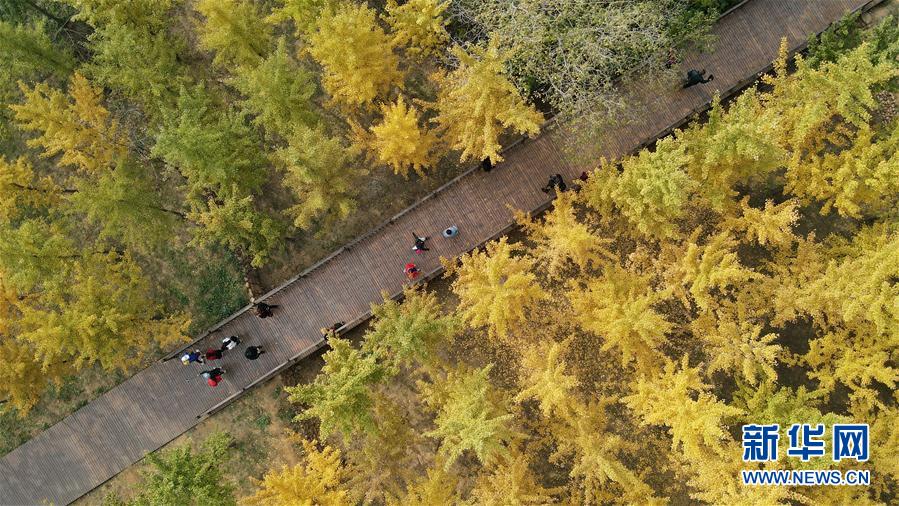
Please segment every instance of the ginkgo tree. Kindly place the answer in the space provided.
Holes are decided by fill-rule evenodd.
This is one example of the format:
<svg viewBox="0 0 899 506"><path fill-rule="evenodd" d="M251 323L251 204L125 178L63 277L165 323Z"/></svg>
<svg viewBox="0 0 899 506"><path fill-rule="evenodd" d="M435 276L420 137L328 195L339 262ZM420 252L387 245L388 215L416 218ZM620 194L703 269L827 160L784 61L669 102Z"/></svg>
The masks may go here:
<svg viewBox="0 0 899 506"><path fill-rule="evenodd" d="M399 57L395 51L395 43L377 22L376 13L366 5L360 5L350 2L341 2L334 5L327 5L319 14L315 24L315 30L307 36L309 45L306 50L323 68L323 85L336 103L351 107L368 107L377 99L387 96L393 89L403 87L404 74L399 67Z"/></svg>
<svg viewBox="0 0 899 506"><path fill-rule="evenodd" d="M474 251L461 257L459 265L449 264L447 270L447 276L454 275L453 290L460 299L459 315L472 326L487 326L491 335L503 339L507 337L511 328L525 321L528 311L544 300L547 296L533 272L534 260L525 255L514 256L516 248L505 238L487 244L486 251Z"/></svg>
<svg viewBox="0 0 899 506"><path fill-rule="evenodd" d="M198 0L195 7L204 19L198 26L200 46L215 53L214 64L222 66L243 66L256 64L269 54L271 43L271 28L262 18L253 2L246 0Z"/></svg>
<svg viewBox="0 0 899 506"><path fill-rule="evenodd" d="M392 167L395 173L407 178L410 168L420 175L424 175L424 170L432 164L435 157L438 140L435 134L421 125L420 113L414 106L406 104L401 96L395 103L381 106L382 116L381 121L371 127L371 144L380 162Z"/></svg>
<svg viewBox="0 0 899 506"><path fill-rule="evenodd" d="M342 483L345 479L346 471L341 460L341 450L326 445L320 450L316 441L301 440L304 451L304 462L293 466L267 472L261 481L259 489L252 495L243 499L244 504L258 506L268 506L318 504L325 506L349 506L353 503L348 492Z"/></svg>
<svg viewBox="0 0 899 506"><path fill-rule="evenodd" d="M60 163L71 166L85 173L96 173L109 169L114 162L127 155L128 143L117 122L102 103L102 90L92 86L86 78L76 72L72 77L67 96L62 91L52 88L45 83L39 83L31 88L21 84L24 100L22 104L11 105L16 120L23 129L39 133L37 137L29 140L29 145L42 148L44 157L61 156Z"/></svg>
<svg viewBox="0 0 899 506"><path fill-rule="evenodd" d="M407 54L417 58L422 58L437 53L449 40L449 35L446 29L449 20L445 13L450 4L449 0L410 0L400 5L394 0L388 0L385 10L387 23L390 25L394 43L399 47L404 47Z"/></svg>
<svg viewBox="0 0 899 506"><path fill-rule="evenodd" d="M467 49L455 45L451 54L459 61L458 67L448 72L436 72L432 77L438 88L435 106L438 113L433 121L438 125L450 146L460 151L462 160L490 158L494 162L502 161L500 137L506 130L513 130L522 135L535 135L539 132L543 118L542 114L524 100L504 73L504 64L507 58L494 41L485 46L475 46Z"/></svg>

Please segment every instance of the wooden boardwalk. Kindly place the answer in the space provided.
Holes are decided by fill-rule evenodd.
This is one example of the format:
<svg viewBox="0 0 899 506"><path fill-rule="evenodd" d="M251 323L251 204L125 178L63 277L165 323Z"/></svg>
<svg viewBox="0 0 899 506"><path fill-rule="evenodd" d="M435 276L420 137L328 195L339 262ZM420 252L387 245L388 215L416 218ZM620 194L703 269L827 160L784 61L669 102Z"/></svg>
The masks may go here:
<svg viewBox="0 0 899 506"><path fill-rule="evenodd" d="M268 353L252 363L237 353L222 360L228 372L220 386L211 390L196 376L199 366L184 367L176 360L153 364L0 459L0 505L70 503L197 424L200 419L322 345L319 329L336 321L361 322L367 317L371 302L381 301L381 292L398 293L404 281L403 266L411 257L411 231L431 235L430 252L414 259L426 272L437 273L439 256L452 257L471 250L508 229L513 220L511 209L535 210L546 206L548 197L539 190L550 174L558 172L569 178L590 167L577 167L565 160L560 148L561 129L553 129L506 152L504 161L491 174L471 170L407 210L376 231L346 247L267 296L270 303L281 305L274 318L259 320L244 310L228 319L197 346L204 349L229 335L240 335L245 344L264 344ZM750 0L723 17L713 30L718 37L714 52L685 61L684 68L704 68L715 75L715 81L686 90L672 89L663 95L653 91L635 92L645 106L632 123L609 130L601 155L615 159L666 133L708 105L716 89L725 94L746 84L767 68L776 55L781 37L787 37L790 50L802 49L809 34L820 32L848 11L865 7L869 0ZM446 240L438 232L449 225L458 225L461 234Z"/></svg>

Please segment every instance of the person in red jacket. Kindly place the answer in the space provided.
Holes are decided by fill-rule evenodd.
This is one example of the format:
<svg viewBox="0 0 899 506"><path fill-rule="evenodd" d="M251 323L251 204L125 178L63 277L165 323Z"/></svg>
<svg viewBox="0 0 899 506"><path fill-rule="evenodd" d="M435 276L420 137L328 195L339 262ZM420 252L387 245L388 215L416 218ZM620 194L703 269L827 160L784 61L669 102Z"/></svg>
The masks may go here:
<svg viewBox="0 0 899 506"><path fill-rule="evenodd" d="M225 370L218 368L214 368L212 369L203 371L199 375L207 380L207 384L211 387L216 387L222 380L222 376L225 372Z"/></svg>

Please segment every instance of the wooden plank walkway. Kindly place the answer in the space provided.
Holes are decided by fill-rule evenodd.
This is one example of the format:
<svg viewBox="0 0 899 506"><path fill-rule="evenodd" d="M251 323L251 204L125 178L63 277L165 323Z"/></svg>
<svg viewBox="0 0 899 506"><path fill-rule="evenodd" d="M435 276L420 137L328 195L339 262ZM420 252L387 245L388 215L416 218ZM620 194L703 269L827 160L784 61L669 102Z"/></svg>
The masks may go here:
<svg viewBox="0 0 899 506"><path fill-rule="evenodd" d="M558 172L569 178L590 167L577 167L565 159L560 148L561 129L551 129L539 137L506 151L506 160L492 172L469 171L371 233L339 251L312 269L269 294L268 302L280 305L274 318L260 320L243 310L227 320L198 346L203 349L229 335L242 335L244 345L264 344L268 352L255 362L246 361L239 352L222 360L228 373L217 389L210 389L197 377L198 367L184 367L177 361L159 362L140 372L0 459L0 504L68 504L194 426L203 417L241 395L246 389L323 346L319 329L336 321L359 322L367 318L371 303L381 301L381 291L397 293L405 279L401 267L411 258L411 231L431 236L430 253L414 258L427 273L439 272L439 256L452 257L475 248L508 229L513 220L510 209L537 210L548 205L547 196L539 190L550 174ZM776 55L780 39L785 35L792 51L803 47L809 34L820 32L848 11L864 8L869 0L750 0L723 17L713 30L718 37L714 52L686 60L684 68L704 68L715 75L715 81L686 90L672 89L663 96L652 90L636 91L644 105L633 122L610 129L599 154L611 159L624 155L667 132L707 106L716 90L725 94L746 84L767 68ZM444 240L438 232L449 225L459 226L459 236Z"/></svg>

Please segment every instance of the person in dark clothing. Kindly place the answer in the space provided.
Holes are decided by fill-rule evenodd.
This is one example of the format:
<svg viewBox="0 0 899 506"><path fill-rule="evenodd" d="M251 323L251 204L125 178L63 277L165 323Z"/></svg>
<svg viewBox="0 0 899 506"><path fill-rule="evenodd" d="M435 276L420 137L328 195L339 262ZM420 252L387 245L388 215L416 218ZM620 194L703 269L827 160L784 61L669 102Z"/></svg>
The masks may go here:
<svg viewBox="0 0 899 506"><path fill-rule="evenodd" d="M554 187L559 191L566 191L567 187L561 174L553 174L549 179L547 185L540 189L545 193L550 193Z"/></svg>
<svg viewBox="0 0 899 506"><path fill-rule="evenodd" d="M426 242L430 237L421 237L417 235L418 234L413 232L414 242L414 246L413 244L412 250L419 254L423 253L425 251L429 251L429 248L426 247Z"/></svg>
<svg viewBox="0 0 899 506"><path fill-rule="evenodd" d="M205 361L213 361L221 359L223 355L222 349L211 348L206 351L205 356Z"/></svg>
<svg viewBox="0 0 899 506"><path fill-rule="evenodd" d="M326 327L321 329L322 336L326 339L333 335L337 335L338 330L346 324L343 321L334 323L331 327Z"/></svg>
<svg viewBox="0 0 899 506"><path fill-rule="evenodd" d="M267 318L273 316L273 311L271 310L280 307L276 305L270 305L263 302L259 302L254 305L254 314L258 317L262 319Z"/></svg>
<svg viewBox="0 0 899 506"><path fill-rule="evenodd" d="M493 169L493 165L491 159L489 157L482 159L481 165L481 169L485 172L489 172Z"/></svg>
<svg viewBox="0 0 899 506"><path fill-rule="evenodd" d="M579 177L573 182L572 187L575 192L579 192L583 188L584 184L589 180L589 174L584 170Z"/></svg>
<svg viewBox="0 0 899 506"><path fill-rule="evenodd" d="M255 360L265 352L262 346L257 346L249 346L245 351L245 357L250 360Z"/></svg>
<svg viewBox="0 0 899 506"><path fill-rule="evenodd" d="M710 82L714 79L714 75L711 75L707 78L704 77L706 70L704 69L700 71L692 69L687 72L687 76L686 80L683 85L684 89L700 84L704 84Z"/></svg>
<svg viewBox="0 0 899 506"><path fill-rule="evenodd" d="M198 374L198 376L208 379L218 377L220 381L222 375L227 372L223 369L217 367L209 370L205 370Z"/></svg>

